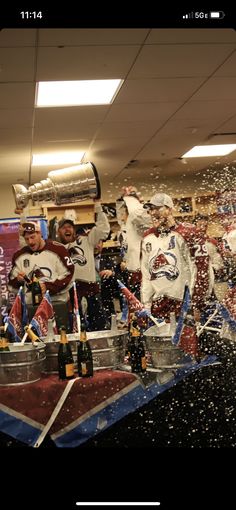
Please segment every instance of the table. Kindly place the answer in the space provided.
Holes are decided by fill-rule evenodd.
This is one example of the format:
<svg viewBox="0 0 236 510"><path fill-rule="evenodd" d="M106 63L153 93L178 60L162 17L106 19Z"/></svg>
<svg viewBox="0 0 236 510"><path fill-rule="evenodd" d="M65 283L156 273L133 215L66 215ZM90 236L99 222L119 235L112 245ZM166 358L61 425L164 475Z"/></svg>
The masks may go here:
<svg viewBox="0 0 236 510"><path fill-rule="evenodd" d="M93 378L76 379L61 409L49 431L50 437L57 447L77 447L130 413L147 403L158 395L172 386L192 372L217 361L215 356L209 356L200 363L190 362L181 367L166 371L167 377L163 377L165 371L150 371L142 376L121 370L113 370L107 369L95 371ZM43 376L39 381L22 385L0 387L0 430L5 433L29 446L34 446L51 416L68 382L59 380L57 374Z"/></svg>

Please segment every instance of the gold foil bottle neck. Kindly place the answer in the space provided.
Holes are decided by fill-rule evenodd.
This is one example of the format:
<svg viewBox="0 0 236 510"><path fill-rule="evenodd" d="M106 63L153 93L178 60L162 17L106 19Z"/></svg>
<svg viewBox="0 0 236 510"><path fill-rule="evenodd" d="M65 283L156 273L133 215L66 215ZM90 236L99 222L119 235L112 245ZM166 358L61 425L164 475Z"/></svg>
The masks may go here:
<svg viewBox="0 0 236 510"><path fill-rule="evenodd" d="M60 332L60 342L63 343L68 343L68 337L67 339L66 329L63 327L61 327Z"/></svg>

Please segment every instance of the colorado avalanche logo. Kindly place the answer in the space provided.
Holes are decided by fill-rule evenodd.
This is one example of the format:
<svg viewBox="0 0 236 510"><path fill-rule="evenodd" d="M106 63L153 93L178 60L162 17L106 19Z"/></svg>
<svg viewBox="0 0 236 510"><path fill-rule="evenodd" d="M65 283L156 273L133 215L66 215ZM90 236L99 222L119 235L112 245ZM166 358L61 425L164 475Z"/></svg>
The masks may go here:
<svg viewBox="0 0 236 510"><path fill-rule="evenodd" d="M155 280L155 279L164 277L168 280L174 280L178 278L179 274L179 270L177 266L177 258L173 253L169 252L162 252L160 249L157 254L150 259L149 266L149 272L151 276L151 280Z"/></svg>
<svg viewBox="0 0 236 510"><path fill-rule="evenodd" d="M40 267L35 265L33 268L33 270L28 274L28 278L32 279L34 275L37 278L39 278L41 282L48 281L50 281L52 277L52 271L50 268L46 267Z"/></svg>
<svg viewBox="0 0 236 510"><path fill-rule="evenodd" d="M79 247L75 246L70 249L70 255L72 260L74 264L79 264L77 265L82 266L86 265L87 261L84 255L84 250L78 246Z"/></svg>

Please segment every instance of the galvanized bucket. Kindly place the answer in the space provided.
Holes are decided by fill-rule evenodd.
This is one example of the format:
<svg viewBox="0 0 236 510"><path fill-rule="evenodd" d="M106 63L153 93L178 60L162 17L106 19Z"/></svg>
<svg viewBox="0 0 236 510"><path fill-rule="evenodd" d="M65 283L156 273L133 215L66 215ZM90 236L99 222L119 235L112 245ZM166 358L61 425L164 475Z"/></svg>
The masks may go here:
<svg viewBox="0 0 236 510"><path fill-rule="evenodd" d="M88 332L87 335L92 351L94 370L105 368L116 368L123 364L127 337L127 332L106 330L104 331ZM54 341L48 341L44 339L46 346L46 359L44 371L47 373L58 373L58 359L57 359L60 336L55 334ZM77 368L77 354L78 334L68 334L67 336L71 346L75 365L75 371Z"/></svg>
<svg viewBox="0 0 236 510"><path fill-rule="evenodd" d="M127 332L112 330L106 330L104 331L100 331L90 332L87 334L92 351L94 369L111 368L117 368L124 363L125 350L127 341Z"/></svg>
<svg viewBox="0 0 236 510"><path fill-rule="evenodd" d="M27 344L17 346L9 343L9 351L0 351L0 386L11 385L17 385L35 382L41 378L44 364L46 358L45 353L45 344L41 342L36 345Z"/></svg>
<svg viewBox="0 0 236 510"><path fill-rule="evenodd" d="M151 363L154 368L162 367L160 368L170 368L183 365L182 364L184 356L184 352L176 346L172 344L171 337L164 337L150 336L147 330L144 335L146 342L146 347L150 354Z"/></svg>

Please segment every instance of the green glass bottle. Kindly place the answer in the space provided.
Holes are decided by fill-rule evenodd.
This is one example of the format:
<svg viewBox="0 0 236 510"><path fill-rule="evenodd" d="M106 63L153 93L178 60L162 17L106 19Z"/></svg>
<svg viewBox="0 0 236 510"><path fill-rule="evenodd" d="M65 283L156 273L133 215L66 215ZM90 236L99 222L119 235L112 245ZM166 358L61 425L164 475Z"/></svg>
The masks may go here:
<svg viewBox="0 0 236 510"><path fill-rule="evenodd" d="M93 376L93 363L92 352L87 336L85 326L82 322L81 327L80 339L78 343L77 357L78 363L78 375L81 377L89 377Z"/></svg>
<svg viewBox="0 0 236 510"><path fill-rule="evenodd" d="M131 371L135 373L146 372L147 365L146 360L145 350L143 341L141 337L140 331L136 323L134 321L131 329L131 333L129 349L129 356L131 367Z"/></svg>
<svg viewBox="0 0 236 510"><path fill-rule="evenodd" d="M59 379L63 380L66 379L73 379L74 377L74 361L72 352L71 347L68 340L65 327L61 327L60 332L60 342L58 352L58 367Z"/></svg>
<svg viewBox="0 0 236 510"><path fill-rule="evenodd" d="M39 280L36 276L33 276L32 282L31 285L32 300L32 304L35 306L38 306L42 299L42 292Z"/></svg>

